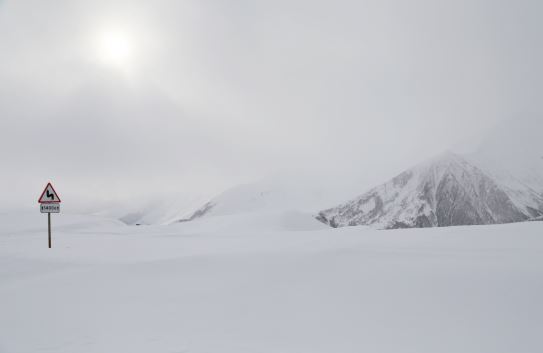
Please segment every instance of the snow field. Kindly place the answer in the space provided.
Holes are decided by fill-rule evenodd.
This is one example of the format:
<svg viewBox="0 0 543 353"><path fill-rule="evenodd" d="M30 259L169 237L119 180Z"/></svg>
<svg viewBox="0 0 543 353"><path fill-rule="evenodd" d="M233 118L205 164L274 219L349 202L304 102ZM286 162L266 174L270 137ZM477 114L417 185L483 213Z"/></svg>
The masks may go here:
<svg viewBox="0 0 543 353"><path fill-rule="evenodd" d="M47 249L46 218L39 214L1 214L0 220L4 226L0 232L0 353L34 352L237 352L506 352L539 353L543 346L540 336L543 325L543 222L531 222L508 225L379 231L361 227L334 229L325 228L308 214L275 212L207 218L168 226L127 226L119 222L96 217L61 215L53 218L53 249Z"/></svg>

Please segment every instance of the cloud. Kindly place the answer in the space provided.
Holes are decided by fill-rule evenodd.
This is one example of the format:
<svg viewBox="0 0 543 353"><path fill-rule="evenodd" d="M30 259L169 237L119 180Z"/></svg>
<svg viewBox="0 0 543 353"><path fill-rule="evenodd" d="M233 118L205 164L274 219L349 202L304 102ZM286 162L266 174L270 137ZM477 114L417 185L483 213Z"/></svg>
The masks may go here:
<svg viewBox="0 0 543 353"><path fill-rule="evenodd" d="M57 179L75 199L98 195L115 198L133 194L134 190L181 191L219 189L284 170L293 171L326 185L343 176L370 185L466 139L482 140L492 126L526 113L540 117L543 110L537 93L542 91L542 47L538 37L543 29L538 15L543 9L540 2L525 0L511 3L486 0L466 1L325 1L157 1L152 2L134 1L57 1L54 6L41 1L6 1L0 5L0 130L0 157L3 162L2 181L13 185L9 198L26 202L47 179ZM110 27L129 32L135 49L129 70L118 70L97 60L93 38ZM514 144L524 142L520 131L509 140Z"/></svg>

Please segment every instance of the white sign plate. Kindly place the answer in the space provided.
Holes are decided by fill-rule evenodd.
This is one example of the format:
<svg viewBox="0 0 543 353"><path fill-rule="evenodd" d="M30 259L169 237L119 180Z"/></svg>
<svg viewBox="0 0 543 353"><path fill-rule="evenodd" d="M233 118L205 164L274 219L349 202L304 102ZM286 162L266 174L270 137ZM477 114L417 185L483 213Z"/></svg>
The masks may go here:
<svg viewBox="0 0 543 353"><path fill-rule="evenodd" d="M40 204L40 212L43 213L60 213L60 204L56 203L47 203L45 204Z"/></svg>

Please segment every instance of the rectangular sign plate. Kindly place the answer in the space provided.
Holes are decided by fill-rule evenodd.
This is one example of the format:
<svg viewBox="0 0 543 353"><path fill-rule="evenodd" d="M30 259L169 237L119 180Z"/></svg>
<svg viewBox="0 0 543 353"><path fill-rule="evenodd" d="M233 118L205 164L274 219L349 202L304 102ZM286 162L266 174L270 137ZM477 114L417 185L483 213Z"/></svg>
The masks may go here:
<svg viewBox="0 0 543 353"><path fill-rule="evenodd" d="M51 204L40 204L40 212L43 213L60 213L60 204L55 204L49 203Z"/></svg>

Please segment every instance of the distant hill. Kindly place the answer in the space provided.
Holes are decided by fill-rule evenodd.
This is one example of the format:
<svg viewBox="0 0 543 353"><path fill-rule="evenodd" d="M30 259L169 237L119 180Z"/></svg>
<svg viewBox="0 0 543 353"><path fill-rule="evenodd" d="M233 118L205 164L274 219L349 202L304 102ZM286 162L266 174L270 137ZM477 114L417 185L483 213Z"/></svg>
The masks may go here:
<svg viewBox="0 0 543 353"><path fill-rule="evenodd" d="M255 212L307 211L313 212L323 206L329 203L330 198L327 192L325 192L315 187L293 183L273 179L253 183L240 185L232 188L211 199L193 212L185 217L179 219L180 222L189 221L206 216L224 216Z"/></svg>

